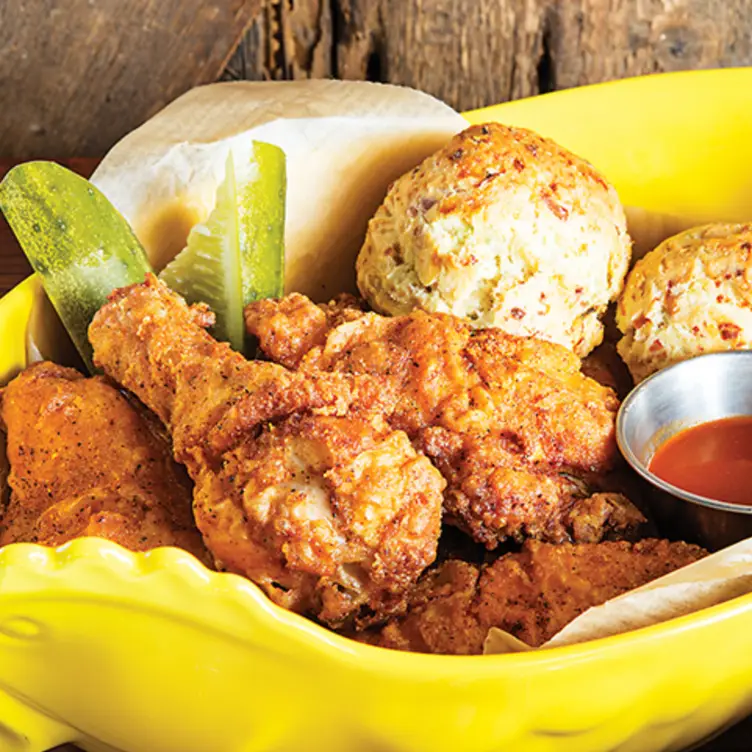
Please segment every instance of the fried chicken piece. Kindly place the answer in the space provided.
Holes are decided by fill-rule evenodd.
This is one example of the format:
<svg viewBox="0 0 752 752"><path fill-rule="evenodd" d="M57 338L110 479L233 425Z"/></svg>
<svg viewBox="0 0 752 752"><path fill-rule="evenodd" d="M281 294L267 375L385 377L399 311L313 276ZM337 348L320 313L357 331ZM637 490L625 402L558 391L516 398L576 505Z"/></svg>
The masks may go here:
<svg viewBox="0 0 752 752"><path fill-rule="evenodd" d="M619 355L614 344L610 342L605 342L582 360L582 372L599 383L610 388L622 399L627 395L634 385L633 381L626 366Z"/></svg>
<svg viewBox="0 0 752 752"><path fill-rule="evenodd" d="M245 312L247 326L263 344L265 354L274 361L289 368L296 368L305 354L315 346L323 345L330 330L342 324L362 317L365 312L362 301L349 294L343 294L329 304L315 305L306 297L298 293L292 293L281 299L263 299L248 307Z"/></svg>
<svg viewBox="0 0 752 752"><path fill-rule="evenodd" d="M245 312L246 325L266 354L304 373L329 372L381 376L398 402L387 418L394 428L405 431L417 447L430 457L448 482L444 505L448 521L459 526L491 550L507 538L533 537L552 542L590 542L629 535L646 520L637 509L619 494L592 494L591 486L614 465L617 455L613 430L618 401L613 392L581 374L579 358L559 345L506 334L497 329L473 329L456 316L418 312L392 319L349 307L347 302L320 308L299 294L248 306ZM303 321L312 322L306 329L311 336L300 336Z"/></svg>
<svg viewBox="0 0 752 752"><path fill-rule="evenodd" d="M176 460L185 464L195 483L194 506L197 524L219 567L251 578L279 605L315 616L333 626L352 619L364 624L396 609L423 570L435 559L440 526L443 479L427 458L416 452L403 432L393 430L381 416L392 409L393 399L380 378L322 373L296 373L272 363L250 362L204 331L214 318L205 306L189 306L150 274L144 283L119 290L97 314L89 331L96 361L111 377L132 391L159 415L172 435Z"/></svg>
<svg viewBox="0 0 752 752"><path fill-rule="evenodd" d="M7 431L7 451L10 467L8 479L12 494L0 522L0 546L16 542L35 542L55 547L80 536L95 536L108 539L134 551L144 551L161 546L175 546L186 549L205 562L210 561L191 514L191 485L183 470L172 459L168 441L154 430L158 424L102 377L86 378L74 370L46 362L30 366L3 390L1 416Z"/></svg>
<svg viewBox="0 0 752 752"><path fill-rule="evenodd" d="M637 543L607 541L597 544L571 544L553 545L527 540L521 552L504 555L491 564L483 567L452 559L426 575L417 586L411 598L407 615L394 619L378 631L365 632L360 639L379 646L416 652L452 654L480 654L489 628L498 627L534 647L541 646L584 611L702 558L708 553L696 545L648 538Z"/></svg>

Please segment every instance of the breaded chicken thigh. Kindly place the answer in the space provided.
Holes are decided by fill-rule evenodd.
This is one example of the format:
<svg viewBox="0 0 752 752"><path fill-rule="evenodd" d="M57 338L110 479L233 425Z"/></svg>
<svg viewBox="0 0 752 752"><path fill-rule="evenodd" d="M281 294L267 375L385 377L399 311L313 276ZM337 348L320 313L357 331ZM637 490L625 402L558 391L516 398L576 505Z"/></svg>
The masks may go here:
<svg viewBox="0 0 752 752"><path fill-rule="evenodd" d="M3 390L0 414L6 430L11 497L0 521L0 546L16 542L35 542L46 545L59 545L80 536L95 536L112 540L134 551L144 551L161 546L176 546L187 550L206 562L210 561L191 514L191 484L184 471L173 461L168 440L157 432L159 424L102 377L86 378L76 371L44 361L27 368Z"/></svg>
<svg viewBox="0 0 752 752"><path fill-rule="evenodd" d="M399 605L420 574L435 558L440 526L443 479L430 461L415 450L405 434L389 426L381 415L392 410L394 396L379 377L293 372L273 363L250 362L204 331L214 320L206 306L190 306L150 274L144 283L119 290L97 314L89 330L96 363L158 414L172 435L176 460L185 464L195 483L194 504L197 524L219 567L251 578L279 605L315 616L333 626L352 618L361 623L383 616Z"/></svg>
<svg viewBox="0 0 752 752"><path fill-rule="evenodd" d="M411 597L407 615L395 619L379 630L364 634L361 639L374 645L416 652L454 654L480 654L489 629L496 626L535 648L546 642L584 611L698 560L707 554L703 549L686 543L647 539L634 544L623 541L573 545L553 545L527 540L521 552L505 555L483 568L458 560L450 560L423 578Z"/></svg>
<svg viewBox="0 0 752 752"><path fill-rule="evenodd" d="M247 330L258 338L261 349L271 358L302 373L368 374L383 379L397 400L387 419L394 428L405 431L416 447L430 457L448 482L443 505L449 522L458 525L491 550L505 539L537 538L551 542L591 542L630 535L645 520L638 510L619 494L592 493L593 482L610 470L617 458L613 427L619 402L612 391L580 373L580 359L560 345L509 335L497 329L473 329L455 316L420 312L392 318L363 312L347 302L318 307L302 295L292 294L281 300L251 304L245 312Z"/></svg>

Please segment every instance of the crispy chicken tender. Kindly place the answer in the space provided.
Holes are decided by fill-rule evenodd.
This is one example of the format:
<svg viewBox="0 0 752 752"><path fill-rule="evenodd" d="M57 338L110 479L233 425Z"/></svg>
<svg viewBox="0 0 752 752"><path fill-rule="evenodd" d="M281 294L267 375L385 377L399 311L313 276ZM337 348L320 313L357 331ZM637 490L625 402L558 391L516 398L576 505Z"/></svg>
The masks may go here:
<svg viewBox="0 0 752 752"><path fill-rule="evenodd" d="M352 617L363 624L398 608L409 588L435 557L440 525L443 479L427 458L416 452L403 432L393 430L380 415L390 410L393 399L380 378L336 374L291 372L276 364L249 361L204 331L213 319L206 306L190 307L150 274L144 283L117 291L95 317L89 331L96 362L112 377L136 394L159 415L172 434L176 460L185 464L195 483L194 506L198 526L219 567L248 577L260 585L275 602L293 610L309 613L334 626Z"/></svg>
<svg viewBox="0 0 752 752"><path fill-rule="evenodd" d="M44 361L25 370L3 390L1 416L7 432L7 451L10 467L8 482L13 493L0 521L0 546L16 542L33 542L56 546L81 536L95 536L112 540L134 551L144 551L161 546L176 546L187 550L206 562L210 561L191 514L191 485L183 470L172 459L168 441L156 431L158 424L102 377L86 378L76 371Z"/></svg>
<svg viewBox="0 0 752 752"><path fill-rule="evenodd" d="M405 431L416 446L432 459L448 482L443 505L448 519L491 549L507 538L535 537L552 542L596 542L606 537L629 535L645 518L620 494L591 494L590 483L611 468L617 457L613 425L618 402L613 392L581 374L579 358L559 345L506 334L497 329L473 329L454 316L421 312L390 318L350 308L346 315L335 304L321 309L299 294L246 307L247 330L258 337L263 352L302 373L368 374L384 379L397 402L387 418L394 428ZM299 337L302 320L310 322L308 338ZM331 327L332 319L346 321Z"/></svg>
<svg viewBox="0 0 752 752"><path fill-rule="evenodd" d="M456 559L449 561L423 578L412 595L407 615L394 619L382 628L362 635L364 641L384 647L416 652L454 654L480 654L489 629L495 626L536 647L545 643L582 612L702 558L707 552L697 546L647 538L637 543L617 542L556 546L535 541L526 542L521 552L509 554L482 568Z"/></svg>

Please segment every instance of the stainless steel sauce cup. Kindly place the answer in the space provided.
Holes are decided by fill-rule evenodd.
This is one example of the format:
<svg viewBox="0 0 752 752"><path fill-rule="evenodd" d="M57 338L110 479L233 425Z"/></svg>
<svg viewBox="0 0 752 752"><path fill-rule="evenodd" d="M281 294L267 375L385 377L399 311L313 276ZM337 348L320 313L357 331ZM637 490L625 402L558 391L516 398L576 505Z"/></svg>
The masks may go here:
<svg viewBox="0 0 752 752"><path fill-rule="evenodd" d="M752 415L752 351L731 351L698 356L662 370L651 376L634 388L621 405L616 422L616 435L619 448L631 467L652 485L652 510L664 536L696 542L710 549L722 548L752 535L752 506L728 503L693 494L666 482L652 473L648 468L654 453L661 444L683 429L708 421L737 416Z"/></svg>

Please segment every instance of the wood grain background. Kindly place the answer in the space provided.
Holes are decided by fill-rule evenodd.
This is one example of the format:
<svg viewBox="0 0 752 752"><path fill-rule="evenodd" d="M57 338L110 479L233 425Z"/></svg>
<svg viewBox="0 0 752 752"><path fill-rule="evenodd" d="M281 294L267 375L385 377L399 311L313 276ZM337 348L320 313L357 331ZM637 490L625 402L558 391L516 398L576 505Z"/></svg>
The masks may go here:
<svg viewBox="0 0 752 752"><path fill-rule="evenodd" d="M436 95L458 109L468 109L552 90L639 74L708 67L747 65L752 61L752 3L747 0L334 0L271 0L257 16L224 75L231 78L276 79L335 76L339 78L380 80L410 85Z"/></svg>
<svg viewBox="0 0 752 752"><path fill-rule="evenodd" d="M0 156L16 158L101 156L117 140L171 100L196 84L211 82L219 76L249 23L258 14L262 0L0 0L0 121Z"/></svg>
<svg viewBox="0 0 752 752"><path fill-rule="evenodd" d="M390 81L420 88L463 110L556 89L650 72L752 64L752 0L95 0L0 0L0 158L100 156L119 138L189 87L221 78L270 79L329 77Z"/></svg>
<svg viewBox="0 0 752 752"><path fill-rule="evenodd" d="M116 141L189 87L221 79L294 79L324 77L386 81L422 88L461 110L563 88L652 72L752 64L752 0L0 0L0 159L99 157ZM6 233L0 227L0 294L27 273L27 267ZM752 722L745 722L704 748L703 752L752 751ZM76 163L84 174L92 163Z"/></svg>

